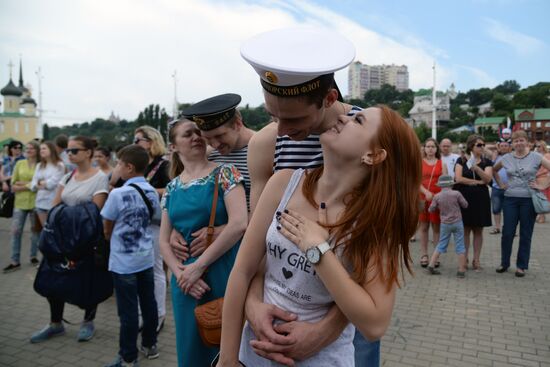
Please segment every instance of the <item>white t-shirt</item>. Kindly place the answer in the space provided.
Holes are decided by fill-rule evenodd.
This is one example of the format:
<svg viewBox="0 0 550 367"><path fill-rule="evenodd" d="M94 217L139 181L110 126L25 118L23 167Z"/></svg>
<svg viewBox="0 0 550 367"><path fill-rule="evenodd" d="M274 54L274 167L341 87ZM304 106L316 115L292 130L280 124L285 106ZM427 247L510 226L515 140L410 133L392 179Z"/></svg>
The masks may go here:
<svg viewBox="0 0 550 367"><path fill-rule="evenodd" d="M83 181L76 181L73 176L67 183L67 180L72 173L72 172L64 175L59 184L64 187L61 196L62 202L70 206L78 205L83 203L92 201L93 197L98 194L103 193L108 194L109 185L108 176L99 169L96 174Z"/></svg>
<svg viewBox="0 0 550 367"><path fill-rule="evenodd" d="M442 154L441 158L443 162L447 167L448 173L451 177L455 178L455 173L454 168L457 160L460 156L459 155L454 153L451 153L447 156L443 156Z"/></svg>

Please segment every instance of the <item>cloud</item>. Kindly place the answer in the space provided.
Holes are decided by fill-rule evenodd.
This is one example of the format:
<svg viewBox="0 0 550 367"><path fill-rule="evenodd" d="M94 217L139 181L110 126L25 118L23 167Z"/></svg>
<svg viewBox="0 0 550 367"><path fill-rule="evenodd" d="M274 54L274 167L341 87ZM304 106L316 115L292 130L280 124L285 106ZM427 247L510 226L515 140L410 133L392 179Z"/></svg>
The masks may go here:
<svg viewBox="0 0 550 367"><path fill-rule="evenodd" d="M486 26L486 31L491 38L512 47L517 53L521 55L534 53L540 50L545 46L544 42L534 37L519 32L500 22L490 18L483 18Z"/></svg>
<svg viewBox="0 0 550 367"><path fill-rule="evenodd" d="M465 65L457 64L456 67L467 71L474 76L477 82L476 84L492 88L499 84L498 81L482 69L476 67Z"/></svg>
<svg viewBox="0 0 550 367"><path fill-rule="evenodd" d="M293 0L236 1L226 2L211 0L160 0L153 2L142 0L122 0L106 2L94 0L60 0L49 2L36 0L23 3L11 2L0 14L0 63L4 65L11 59L16 63L18 55L22 53L26 80L36 87L35 70L40 66L43 72L44 109L48 110L46 122L58 124L91 120L96 117L108 117L112 110L123 118L134 119L143 108L151 103L158 103L171 113L174 85L171 75L177 69L178 81L178 101L183 102L195 102L216 94L234 92L242 95L244 104L256 106L264 102L257 76L240 56L239 49L242 42L257 33L277 28L299 24L323 26L347 36L357 46L357 59L368 64L405 64L409 67L410 87L414 89L430 87L432 80L433 53L428 44L411 38L406 43L384 36L326 8L307 1ZM450 85L452 73L447 67L439 66L438 71L438 86ZM347 69L335 74L342 92L347 91ZM0 83L7 83L6 67L0 67Z"/></svg>

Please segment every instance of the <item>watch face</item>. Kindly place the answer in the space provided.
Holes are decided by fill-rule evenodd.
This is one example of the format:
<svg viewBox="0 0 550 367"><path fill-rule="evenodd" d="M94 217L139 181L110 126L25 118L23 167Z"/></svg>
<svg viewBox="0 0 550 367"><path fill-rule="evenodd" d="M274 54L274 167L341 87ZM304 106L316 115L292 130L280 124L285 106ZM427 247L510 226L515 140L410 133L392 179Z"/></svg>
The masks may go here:
<svg viewBox="0 0 550 367"><path fill-rule="evenodd" d="M313 264L314 264L318 263L320 259L320 254L321 256L319 249L316 247L312 247L307 250L306 253L307 260Z"/></svg>

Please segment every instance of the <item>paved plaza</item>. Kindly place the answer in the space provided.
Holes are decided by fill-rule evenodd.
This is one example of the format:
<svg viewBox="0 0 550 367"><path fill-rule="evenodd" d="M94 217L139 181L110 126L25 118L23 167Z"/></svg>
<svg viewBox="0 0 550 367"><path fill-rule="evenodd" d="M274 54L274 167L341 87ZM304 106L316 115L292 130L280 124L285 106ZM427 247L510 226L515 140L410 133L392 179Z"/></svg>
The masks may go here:
<svg viewBox="0 0 550 367"><path fill-rule="evenodd" d="M550 224L536 224L529 272L525 278L515 278L513 271L498 275L494 270L499 264L500 235L490 235L485 231L482 259L483 272L468 271L466 279L456 279L456 258L452 251L442 257L442 276L428 276L418 264L414 266L415 276L406 276L406 282L399 291L391 325L382 342L382 366L550 366ZM118 348L118 321L114 297L99 306L96 321L97 334L91 341L82 344L75 341L79 325L66 325L67 334L44 343L34 345L29 343L29 336L48 322L49 314L47 301L34 292L32 286L36 270L28 262L28 232L24 238L22 253L22 269L11 274L0 274L0 366L101 366L114 358ZM142 366L176 366L175 337L170 303L167 322L159 338L160 358L152 361L140 360ZM8 264L10 255L9 220L0 219L0 258L2 267ZM76 324L83 318L83 311L73 306L66 306L65 319ZM420 256L417 243L410 243L414 259L417 264ZM514 256L518 245L515 239Z"/></svg>

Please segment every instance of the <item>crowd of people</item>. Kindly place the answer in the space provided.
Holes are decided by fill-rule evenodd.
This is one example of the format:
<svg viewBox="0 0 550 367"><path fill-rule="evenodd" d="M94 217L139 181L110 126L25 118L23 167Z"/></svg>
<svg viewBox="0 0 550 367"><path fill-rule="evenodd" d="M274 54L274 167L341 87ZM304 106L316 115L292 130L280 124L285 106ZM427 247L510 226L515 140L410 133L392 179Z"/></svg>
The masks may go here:
<svg viewBox="0 0 550 367"><path fill-rule="evenodd" d="M515 275L522 278L528 268L532 236L535 221L545 222L544 213L537 214L531 198L532 190L540 190L550 201L550 175L548 169L550 158L546 144L540 140L530 145L527 133L522 130L512 132L505 128L502 132L502 137L496 142L494 152L486 148L485 138L476 134L469 135L465 144L458 144L460 154L447 155L451 164L444 162L438 145L435 139L430 138L425 141L422 148L424 157L422 169L423 183L420 190L421 202L421 212L418 230L420 234L422 255L419 263L431 274L439 274L439 254L446 252L450 238L450 234L454 234L455 248L458 258L458 267L457 276L463 278L469 266L469 251L471 240L473 243L472 269L477 272L481 271L481 256L483 241L483 228L493 226L489 233L493 235L501 234L501 265L496 269L497 273L505 273L510 266L513 239L520 224L520 236ZM428 224L432 223L435 250L430 260L427 250ZM438 194L443 186L461 194L447 192ZM443 139L440 144L451 146L452 142L448 139ZM443 234L440 233L440 222L445 223ZM447 166L448 174L440 168ZM494 226L491 218L491 212L494 220Z"/></svg>
<svg viewBox="0 0 550 367"><path fill-rule="evenodd" d="M157 129L144 125L135 130L133 143L113 153L89 137L58 137L52 142L10 143L1 168L2 191L15 195L12 222L12 257L4 273L21 269L21 237L27 217L31 224L30 263L39 267L35 289L48 300L51 321L29 338L35 344L65 334L64 303L73 303L85 310L77 341L90 341L95 334L94 320L106 292L91 292L72 278L85 277L99 279L95 274L110 272L111 292L114 287L120 323L119 352L109 367L138 365L138 351L151 360L160 355L157 339L165 321L167 282L170 286L179 366L302 366L378 366L380 362L380 340L390 323L401 269L413 270L409 241L418 229L421 252L420 264L431 274L439 274L439 255L446 252L453 233L458 260L457 276L463 279L469 266L480 272L484 227L492 226L491 209L495 220L491 234L502 233L502 260L497 272L502 273L509 269L512 244L518 221L520 225L520 243L515 275L522 278L528 268L531 240L536 217L529 190L547 190L550 185L550 162L546 145L538 141L534 153L523 130L499 140L496 156L488 156L483 136L471 135L457 155L450 140L427 139L421 146L412 128L396 112L383 105L365 109L344 103L334 80L334 72L349 65L355 56L353 45L344 38L325 31L279 30L258 35L242 45L241 54L258 74L272 122L257 133L246 127L238 108L241 97L233 93L214 96L186 108L168 127L168 145ZM204 343L195 315L196 307L224 296L220 346ZM45 291L38 280L54 268L64 275L57 289ZM56 233L70 214L74 232ZM329 43L332 51L323 58L314 56ZM93 227L102 233L91 233L89 242L80 234ZM265 43L285 57L274 60L274 53L265 51ZM69 254L69 245L91 244ZM430 226L435 252L429 254ZM43 255L40 262L37 254L39 242ZM103 267L98 259L105 257L108 264ZM295 65L308 65L296 72Z"/></svg>

